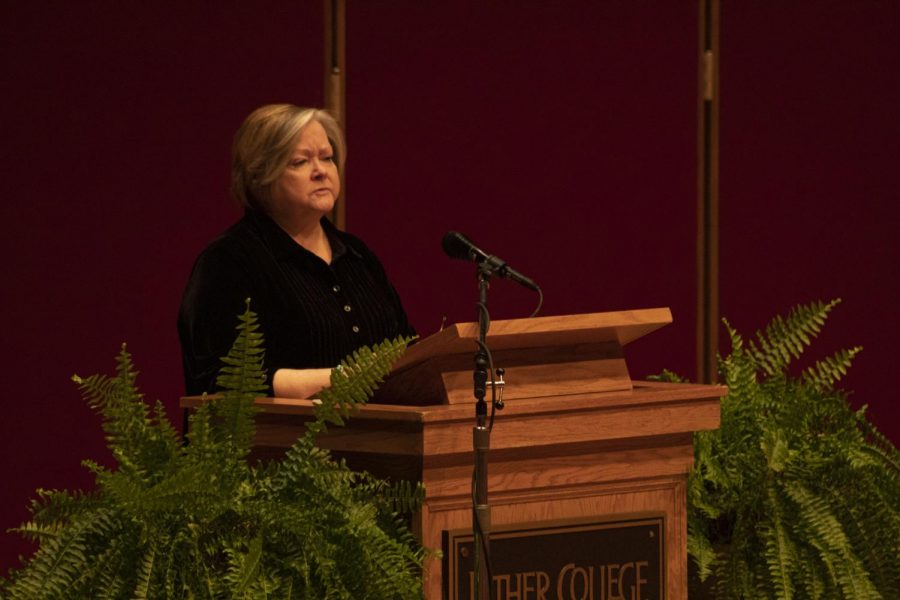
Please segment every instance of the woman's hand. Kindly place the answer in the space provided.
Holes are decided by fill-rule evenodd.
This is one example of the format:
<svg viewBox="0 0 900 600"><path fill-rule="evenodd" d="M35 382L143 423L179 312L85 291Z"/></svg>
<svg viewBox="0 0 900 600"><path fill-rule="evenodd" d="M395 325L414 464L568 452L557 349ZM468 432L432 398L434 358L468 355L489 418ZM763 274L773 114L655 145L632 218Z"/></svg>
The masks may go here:
<svg viewBox="0 0 900 600"><path fill-rule="evenodd" d="M306 399L314 396L322 389L330 386L330 379L331 369L324 368L322 369L280 369L275 372L273 379L273 392L275 397L287 398Z"/></svg>

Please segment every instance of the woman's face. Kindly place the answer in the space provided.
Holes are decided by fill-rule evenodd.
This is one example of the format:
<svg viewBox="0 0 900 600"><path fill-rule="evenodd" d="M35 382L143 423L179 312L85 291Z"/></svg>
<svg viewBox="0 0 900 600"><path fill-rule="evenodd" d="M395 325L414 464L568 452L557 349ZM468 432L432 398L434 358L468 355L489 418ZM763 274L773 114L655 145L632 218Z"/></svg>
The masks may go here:
<svg viewBox="0 0 900 600"><path fill-rule="evenodd" d="M312 121L301 132L299 140L290 157L287 167L270 188L269 212L274 216L282 216L286 218L311 217L317 219L331 211L340 192L340 179L332 147L320 122Z"/></svg>

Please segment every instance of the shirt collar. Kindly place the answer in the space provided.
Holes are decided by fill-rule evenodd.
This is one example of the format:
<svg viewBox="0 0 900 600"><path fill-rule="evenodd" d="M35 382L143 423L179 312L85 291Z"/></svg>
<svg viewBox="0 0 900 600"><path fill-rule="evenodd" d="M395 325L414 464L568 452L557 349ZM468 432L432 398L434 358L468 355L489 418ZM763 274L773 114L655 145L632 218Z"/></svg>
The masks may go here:
<svg viewBox="0 0 900 600"><path fill-rule="evenodd" d="M289 258L298 254L314 256L311 252L296 242L270 217L261 211L246 210L245 217L259 232L266 244L270 247L277 259L281 260ZM361 256L358 251L343 240L341 232L326 217L322 217L321 223L329 242L332 252L332 263L349 253L357 257Z"/></svg>

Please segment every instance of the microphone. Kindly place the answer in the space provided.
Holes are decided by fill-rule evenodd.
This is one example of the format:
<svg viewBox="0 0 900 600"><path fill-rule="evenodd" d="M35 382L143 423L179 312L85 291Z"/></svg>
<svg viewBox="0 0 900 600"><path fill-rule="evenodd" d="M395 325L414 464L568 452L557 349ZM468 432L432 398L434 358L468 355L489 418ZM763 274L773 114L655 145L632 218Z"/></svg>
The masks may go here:
<svg viewBox="0 0 900 600"><path fill-rule="evenodd" d="M479 248L463 234L455 231L449 231L443 236L442 246L445 253L451 258L481 263L487 263L488 268L500 276L516 282L534 291L540 291L539 286L531 279L525 276L508 266L506 262L496 256L488 254Z"/></svg>

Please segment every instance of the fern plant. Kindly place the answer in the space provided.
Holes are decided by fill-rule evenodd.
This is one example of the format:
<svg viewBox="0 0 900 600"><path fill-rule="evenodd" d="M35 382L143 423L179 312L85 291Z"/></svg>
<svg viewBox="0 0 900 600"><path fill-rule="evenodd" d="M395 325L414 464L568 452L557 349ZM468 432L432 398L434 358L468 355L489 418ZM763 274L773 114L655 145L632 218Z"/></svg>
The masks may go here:
<svg viewBox="0 0 900 600"><path fill-rule="evenodd" d="M331 373L332 388L323 392L313 420L282 461L253 465L247 460L254 434L254 399L266 389L263 368L263 338L249 303L239 322L237 338L216 381L224 390L220 398L203 403L191 416L187 444L182 444L158 402L151 412L135 386L136 372L124 345L117 359L117 376L74 377L88 403L101 413L107 441L117 466L111 470L89 461L84 462L96 476L95 492L39 491L31 506L32 519L16 530L40 545L32 558L6 581L0 580L0 596L11 599L104 598L277 598L408 599L422 595L421 572L425 552L412 537L401 510L414 510L423 496L420 484L391 485L364 473L353 472L314 443L327 424L341 424L354 408L365 402L410 341L404 338L357 351Z"/></svg>
<svg viewBox="0 0 900 600"><path fill-rule="evenodd" d="M845 393L834 387L861 348L843 350L814 364L797 377L787 371L820 331L837 301L795 307L786 318L777 317L752 340L746 340L726 322L732 353L719 361L720 380L730 388L721 405L721 428L695 434L695 465L688 482L689 522L689 551L703 580L713 573L715 597L723 598L900 598L900 453L866 420L865 409L851 411Z"/></svg>

